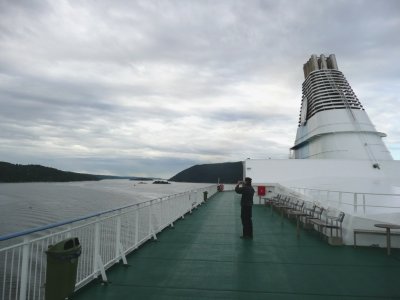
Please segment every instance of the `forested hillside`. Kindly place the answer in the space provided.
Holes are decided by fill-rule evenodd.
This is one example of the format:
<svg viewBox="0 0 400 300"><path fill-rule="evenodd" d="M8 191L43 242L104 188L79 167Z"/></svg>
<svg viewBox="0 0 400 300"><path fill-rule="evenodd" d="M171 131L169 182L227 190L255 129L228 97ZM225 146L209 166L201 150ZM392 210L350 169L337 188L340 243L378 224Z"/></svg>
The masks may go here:
<svg viewBox="0 0 400 300"><path fill-rule="evenodd" d="M243 162L227 162L225 163L206 164L200 165L196 165L182 171L177 174L168 180L170 181L181 182L208 183L217 183L219 178L219 183L235 183L239 180L243 179Z"/></svg>
<svg viewBox="0 0 400 300"><path fill-rule="evenodd" d="M5 162L0 162L0 182L56 182L79 181L87 181L100 180L99 176L88 174L84 174L71 172L67 172L52 168L42 166L38 165L25 165L13 164Z"/></svg>

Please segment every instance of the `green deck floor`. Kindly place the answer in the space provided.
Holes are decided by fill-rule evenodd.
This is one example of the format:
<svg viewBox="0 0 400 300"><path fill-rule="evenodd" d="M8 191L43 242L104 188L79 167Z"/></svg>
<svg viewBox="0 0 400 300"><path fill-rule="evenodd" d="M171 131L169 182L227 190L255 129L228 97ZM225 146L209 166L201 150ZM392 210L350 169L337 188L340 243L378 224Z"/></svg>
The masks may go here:
<svg viewBox="0 0 400 300"><path fill-rule="evenodd" d="M216 195L184 219L176 222L174 228L168 228L158 235L158 241L150 241L128 256L129 267L115 266L106 273L111 284L103 285L94 282L82 289L74 296L75 300L104 299L291 299L400 299L400 250L394 248L391 256L386 255L385 249L362 247L355 248L346 246L335 247L329 245L314 232L302 230L300 238L296 237L295 223L285 219L282 225L279 213L271 214L270 208L254 205L253 212L254 240L240 240L241 230L239 198L232 192L223 192Z"/></svg>

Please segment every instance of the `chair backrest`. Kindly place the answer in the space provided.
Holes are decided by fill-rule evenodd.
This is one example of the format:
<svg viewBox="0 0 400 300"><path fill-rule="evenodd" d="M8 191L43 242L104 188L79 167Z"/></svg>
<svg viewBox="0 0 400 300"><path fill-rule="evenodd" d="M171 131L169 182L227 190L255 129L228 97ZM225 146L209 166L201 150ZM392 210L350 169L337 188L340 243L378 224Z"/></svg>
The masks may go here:
<svg viewBox="0 0 400 300"><path fill-rule="evenodd" d="M313 215L314 214L317 207L317 206L318 205L314 204L311 210L311 215Z"/></svg>
<svg viewBox="0 0 400 300"><path fill-rule="evenodd" d="M316 208L317 206L314 204L313 203L312 207L308 204L304 205L305 202L303 202L303 211L310 217L314 217Z"/></svg>
<svg viewBox="0 0 400 300"><path fill-rule="evenodd" d="M337 222L342 223L344 218L345 214L344 212L340 212L340 213L337 218Z"/></svg>
<svg viewBox="0 0 400 300"><path fill-rule="evenodd" d="M320 220L325 209L324 207L319 207L318 206L319 210L317 214L317 215Z"/></svg>
<svg viewBox="0 0 400 300"><path fill-rule="evenodd" d="M296 208L298 204L299 200L297 200L293 199L289 205L293 208Z"/></svg>

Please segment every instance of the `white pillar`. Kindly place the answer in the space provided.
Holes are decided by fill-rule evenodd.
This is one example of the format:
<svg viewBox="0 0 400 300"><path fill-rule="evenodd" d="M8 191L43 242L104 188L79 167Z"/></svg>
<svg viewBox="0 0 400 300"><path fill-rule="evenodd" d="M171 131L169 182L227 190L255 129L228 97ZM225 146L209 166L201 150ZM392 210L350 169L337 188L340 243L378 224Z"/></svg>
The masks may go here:
<svg viewBox="0 0 400 300"><path fill-rule="evenodd" d="M320 62L320 64L321 70L325 70L328 69L325 55L321 54L320 59L321 64Z"/></svg>
<svg viewBox="0 0 400 300"><path fill-rule="evenodd" d="M330 54L329 57L330 62L332 67L332 69L338 70L338 67L335 55L334 54Z"/></svg>

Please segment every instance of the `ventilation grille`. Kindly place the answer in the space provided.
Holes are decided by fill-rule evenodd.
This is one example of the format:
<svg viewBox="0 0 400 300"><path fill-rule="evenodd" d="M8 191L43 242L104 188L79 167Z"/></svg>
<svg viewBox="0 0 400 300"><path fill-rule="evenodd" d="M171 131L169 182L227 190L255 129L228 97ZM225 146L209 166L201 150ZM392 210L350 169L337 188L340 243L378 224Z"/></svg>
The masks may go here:
<svg viewBox="0 0 400 300"><path fill-rule="evenodd" d="M325 70L318 70L311 73L309 75L304 82L302 88L303 94L302 105L300 111L299 127L301 123L301 113L304 105L304 101L307 101L307 111L305 116L307 120L317 113L321 111L339 109L357 109L364 110L364 109L341 71L330 69Z"/></svg>

